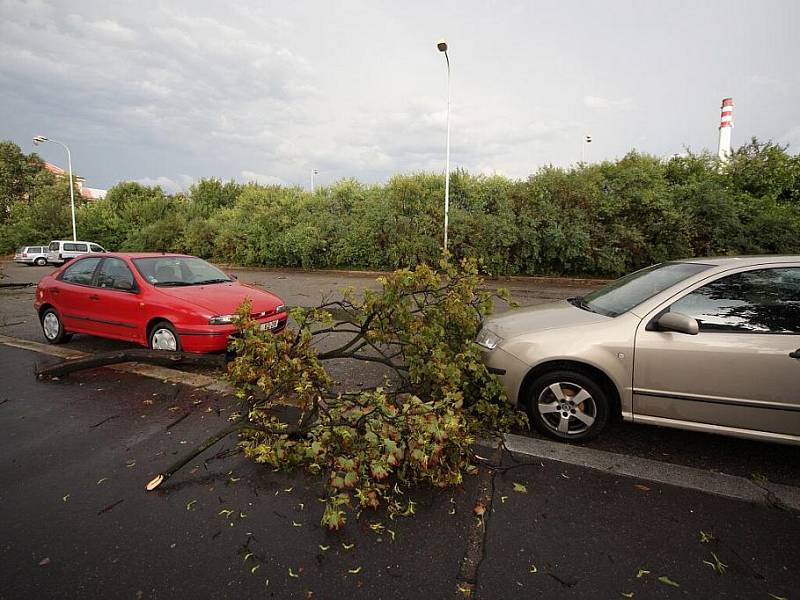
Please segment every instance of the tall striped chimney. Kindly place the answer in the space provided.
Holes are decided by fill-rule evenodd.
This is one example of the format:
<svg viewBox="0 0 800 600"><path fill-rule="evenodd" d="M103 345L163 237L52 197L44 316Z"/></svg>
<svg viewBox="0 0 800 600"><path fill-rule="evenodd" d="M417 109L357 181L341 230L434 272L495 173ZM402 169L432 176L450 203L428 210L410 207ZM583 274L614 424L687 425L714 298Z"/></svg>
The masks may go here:
<svg viewBox="0 0 800 600"><path fill-rule="evenodd" d="M718 152L719 160L726 163L731 153L731 130L733 126L733 102L732 98L723 98L721 108L721 115L719 129L719 143Z"/></svg>

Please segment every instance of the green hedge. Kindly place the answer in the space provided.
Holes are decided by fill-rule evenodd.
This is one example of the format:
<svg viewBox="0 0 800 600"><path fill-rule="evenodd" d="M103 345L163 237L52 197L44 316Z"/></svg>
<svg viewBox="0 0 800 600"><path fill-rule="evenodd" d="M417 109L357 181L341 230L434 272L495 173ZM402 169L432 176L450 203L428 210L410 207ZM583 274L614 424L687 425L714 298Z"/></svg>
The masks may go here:
<svg viewBox="0 0 800 600"><path fill-rule="evenodd" d="M480 257L489 273L498 274L615 276L658 261L690 256L753 253L800 253L800 158L777 145L755 141L738 149L726 166L708 154L694 154L666 159L632 152L619 160L564 169L546 166L525 180L480 176L457 170L451 177L449 249L455 257ZM444 184L442 175L422 173L394 176L384 184L368 185L347 179L309 193L295 187L244 185L212 179L201 180L184 195L167 196L161 189L124 181L110 190L106 200L81 204L78 209L78 237L96 241L112 249L182 251L218 261L250 266L389 270L438 260L441 254ZM0 226L0 247L5 253L22 244L44 243L70 234L66 184L35 167L6 191ZM37 157L23 155L17 150L17 161L36 166ZM3 147L0 159L7 162L14 153ZM21 169L3 168L16 174Z"/></svg>

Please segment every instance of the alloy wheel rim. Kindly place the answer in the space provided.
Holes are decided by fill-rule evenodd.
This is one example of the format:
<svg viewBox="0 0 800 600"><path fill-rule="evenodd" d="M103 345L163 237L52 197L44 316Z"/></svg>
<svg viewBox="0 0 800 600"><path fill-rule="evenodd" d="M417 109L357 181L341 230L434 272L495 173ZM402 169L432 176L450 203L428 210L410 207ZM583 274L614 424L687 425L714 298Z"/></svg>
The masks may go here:
<svg viewBox="0 0 800 600"><path fill-rule="evenodd" d="M584 433L591 428L597 417L597 406L590 393L579 385L571 382L555 382L543 389L537 400L537 408L542 420L549 429L563 437L575 436Z"/></svg>
<svg viewBox="0 0 800 600"><path fill-rule="evenodd" d="M159 328L154 331L151 337L151 345L154 350L164 350L175 351L177 348L177 341L175 335L169 329Z"/></svg>
<svg viewBox="0 0 800 600"><path fill-rule="evenodd" d="M43 323L43 327L44 333L48 340L52 340L56 338L58 334L60 327L59 321L57 316L53 312L49 312L44 316Z"/></svg>

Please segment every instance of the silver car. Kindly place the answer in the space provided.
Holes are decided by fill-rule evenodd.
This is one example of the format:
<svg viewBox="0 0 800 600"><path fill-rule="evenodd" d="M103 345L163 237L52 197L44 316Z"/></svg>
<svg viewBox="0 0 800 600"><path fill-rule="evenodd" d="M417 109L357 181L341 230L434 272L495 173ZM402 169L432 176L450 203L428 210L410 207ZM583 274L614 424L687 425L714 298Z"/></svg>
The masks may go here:
<svg viewBox="0 0 800 600"><path fill-rule="evenodd" d="M47 264L47 258L48 246L24 246L17 249L14 258L14 262L31 265L43 266Z"/></svg>
<svg viewBox="0 0 800 600"><path fill-rule="evenodd" d="M610 419L620 416L628 421L800 445L800 256L760 256L752 257L700 258L659 264L637 271L583 297L508 312L487 320L478 337L487 367L501 378L510 400L526 406L532 425L543 434L565 441L588 440L598 435Z"/></svg>

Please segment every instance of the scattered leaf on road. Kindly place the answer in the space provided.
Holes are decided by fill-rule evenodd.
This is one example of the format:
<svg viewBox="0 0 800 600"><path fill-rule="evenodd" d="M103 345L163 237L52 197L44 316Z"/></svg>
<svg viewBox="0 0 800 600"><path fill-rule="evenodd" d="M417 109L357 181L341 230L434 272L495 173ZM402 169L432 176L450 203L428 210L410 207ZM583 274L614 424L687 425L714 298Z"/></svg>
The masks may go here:
<svg viewBox="0 0 800 600"><path fill-rule="evenodd" d="M724 574L728 566L720 560L718 556L712 551L713 562L705 560L702 562L712 568L716 572L720 575Z"/></svg>
<svg viewBox="0 0 800 600"><path fill-rule="evenodd" d="M501 496L501 503L505 503L508 498L508 496Z"/></svg>
<svg viewBox="0 0 800 600"><path fill-rule="evenodd" d="M630 592L626 593L627 592L622 592L621 595L626 598L633 598L635 594L634 592Z"/></svg>
<svg viewBox="0 0 800 600"><path fill-rule="evenodd" d="M255 571L259 569L260 568L260 564L258 564L254 566L250 569L251 574L255 574Z"/></svg>
<svg viewBox="0 0 800 600"><path fill-rule="evenodd" d="M104 478L99 479L96 483L96 485L100 485L101 484L109 478L104 477Z"/></svg>
<svg viewBox="0 0 800 600"><path fill-rule="evenodd" d="M486 511L486 507L481 503L477 503L474 507L474 512L478 517L482 517L485 513Z"/></svg>
<svg viewBox="0 0 800 600"><path fill-rule="evenodd" d="M324 552L325 551L329 550L330 546L328 545L324 545L320 544L319 546L320 550Z"/></svg>
<svg viewBox="0 0 800 600"><path fill-rule="evenodd" d="M342 544L343 548L347 550L353 549L352 548L356 545L353 543L349 544L343 543Z"/></svg>
<svg viewBox="0 0 800 600"><path fill-rule="evenodd" d="M526 485L520 483L514 482L513 485L513 489L515 492L522 493L527 493L527 489Z"/></svg>
<svg viewBox="0 0 800 600"><path fill-rule="evenodd" d="M390 529L386 529L387 533L391 536L391 540L394 541L395 539L395 535L396 535L394 531Z"/></svg>
<svg viewBox="0 0 800 600"><path fill-rule="evenodd" d="M535 564L532 564L530 567L529 572L532 573L537 573L538 571L538 569Z"/></svg>
<svg viewBox="0 0 800 600"><path fill-rule="evenodd" d="M65 502L67 502L70 496L70 494L69 493L62 497L62 501Z"/></svg>
<svg viewBox="0 0 800 600"><path fill-rule="evenodd" d="M634 488L641 491L650 491L651 488L645 485L641 484L634 484Z"/></svg>
<svg viewBox="0 0 800 600"><path fill-rule="evenodd" d="M49 558L50 557L45 557L38 563L40 567L41 566L45 566L49 565L51 561Z"/></svg>
<svg viewBox="0 0 800 600"><path fill-rule="evenodd" d="M247 553L244 557L244 562L246 562L249 558L253 556L253 553Z"/></svg>
<svg viewBox="0 0 800 600"><path fill-rule="evenodd" d="M670 579L668 576L664 575L659 577L658 580L660 582L673 587L680 587L680 585L676 582Z"/></svg>
<svg viewBox="0 0 800 600"><path fill-rule="evenodd" d="M226 518L230 516L233 512L232 510L225 509L221 509L223 510L219 511L218 516L220 515L224 515Z"/></svg>
<svg viewBox="0 0 800 600"><path fill-rule="evenodd" d="M701 530L699 533L700 537L699 541L701 542L699 543L707 543L715 539L712 533L708 532L708 533Z"/></svg>
<svg viewBox="0 0 800 600"><path fill-rule="evenodd" d="M192 510L193 505L196 504L197 500L192 500L186 504L186 510L188 511Z"/></svg>
<svg viewBox="0 0 800 600"><path fill-rule="evenodd" d="M289 577L294 578L299 578L299 573L294 573L291 567L288 569L288 573Z"/></svg>
<svg viewBox="0 0 800 600"><path fill-rule="evenodd" d="M299 523L295 521L292 521L292 525L295 527L302 527L302 523Z"/></svg>
<svg viewBox="0 0 800 600"><path fill-rule="evenodd" d="M349 568L348 573L353 574L357 574L361 572L362 567L360 566L354 569L350 569Z"/></svg>
<svg viewBox="0 0 800 600"><path fill-rule="evenodd" d="M651 571L642 569L639 569L636 576L638 578L644 577L643 576L651 573Z"/></svg>
<svg viewBox="0 0 800 600"><path fill-rule="evenodd" d="M788 600L788 598L786 597L775 595L771 593L768 593L769 596L775 600Z"/></svg>

